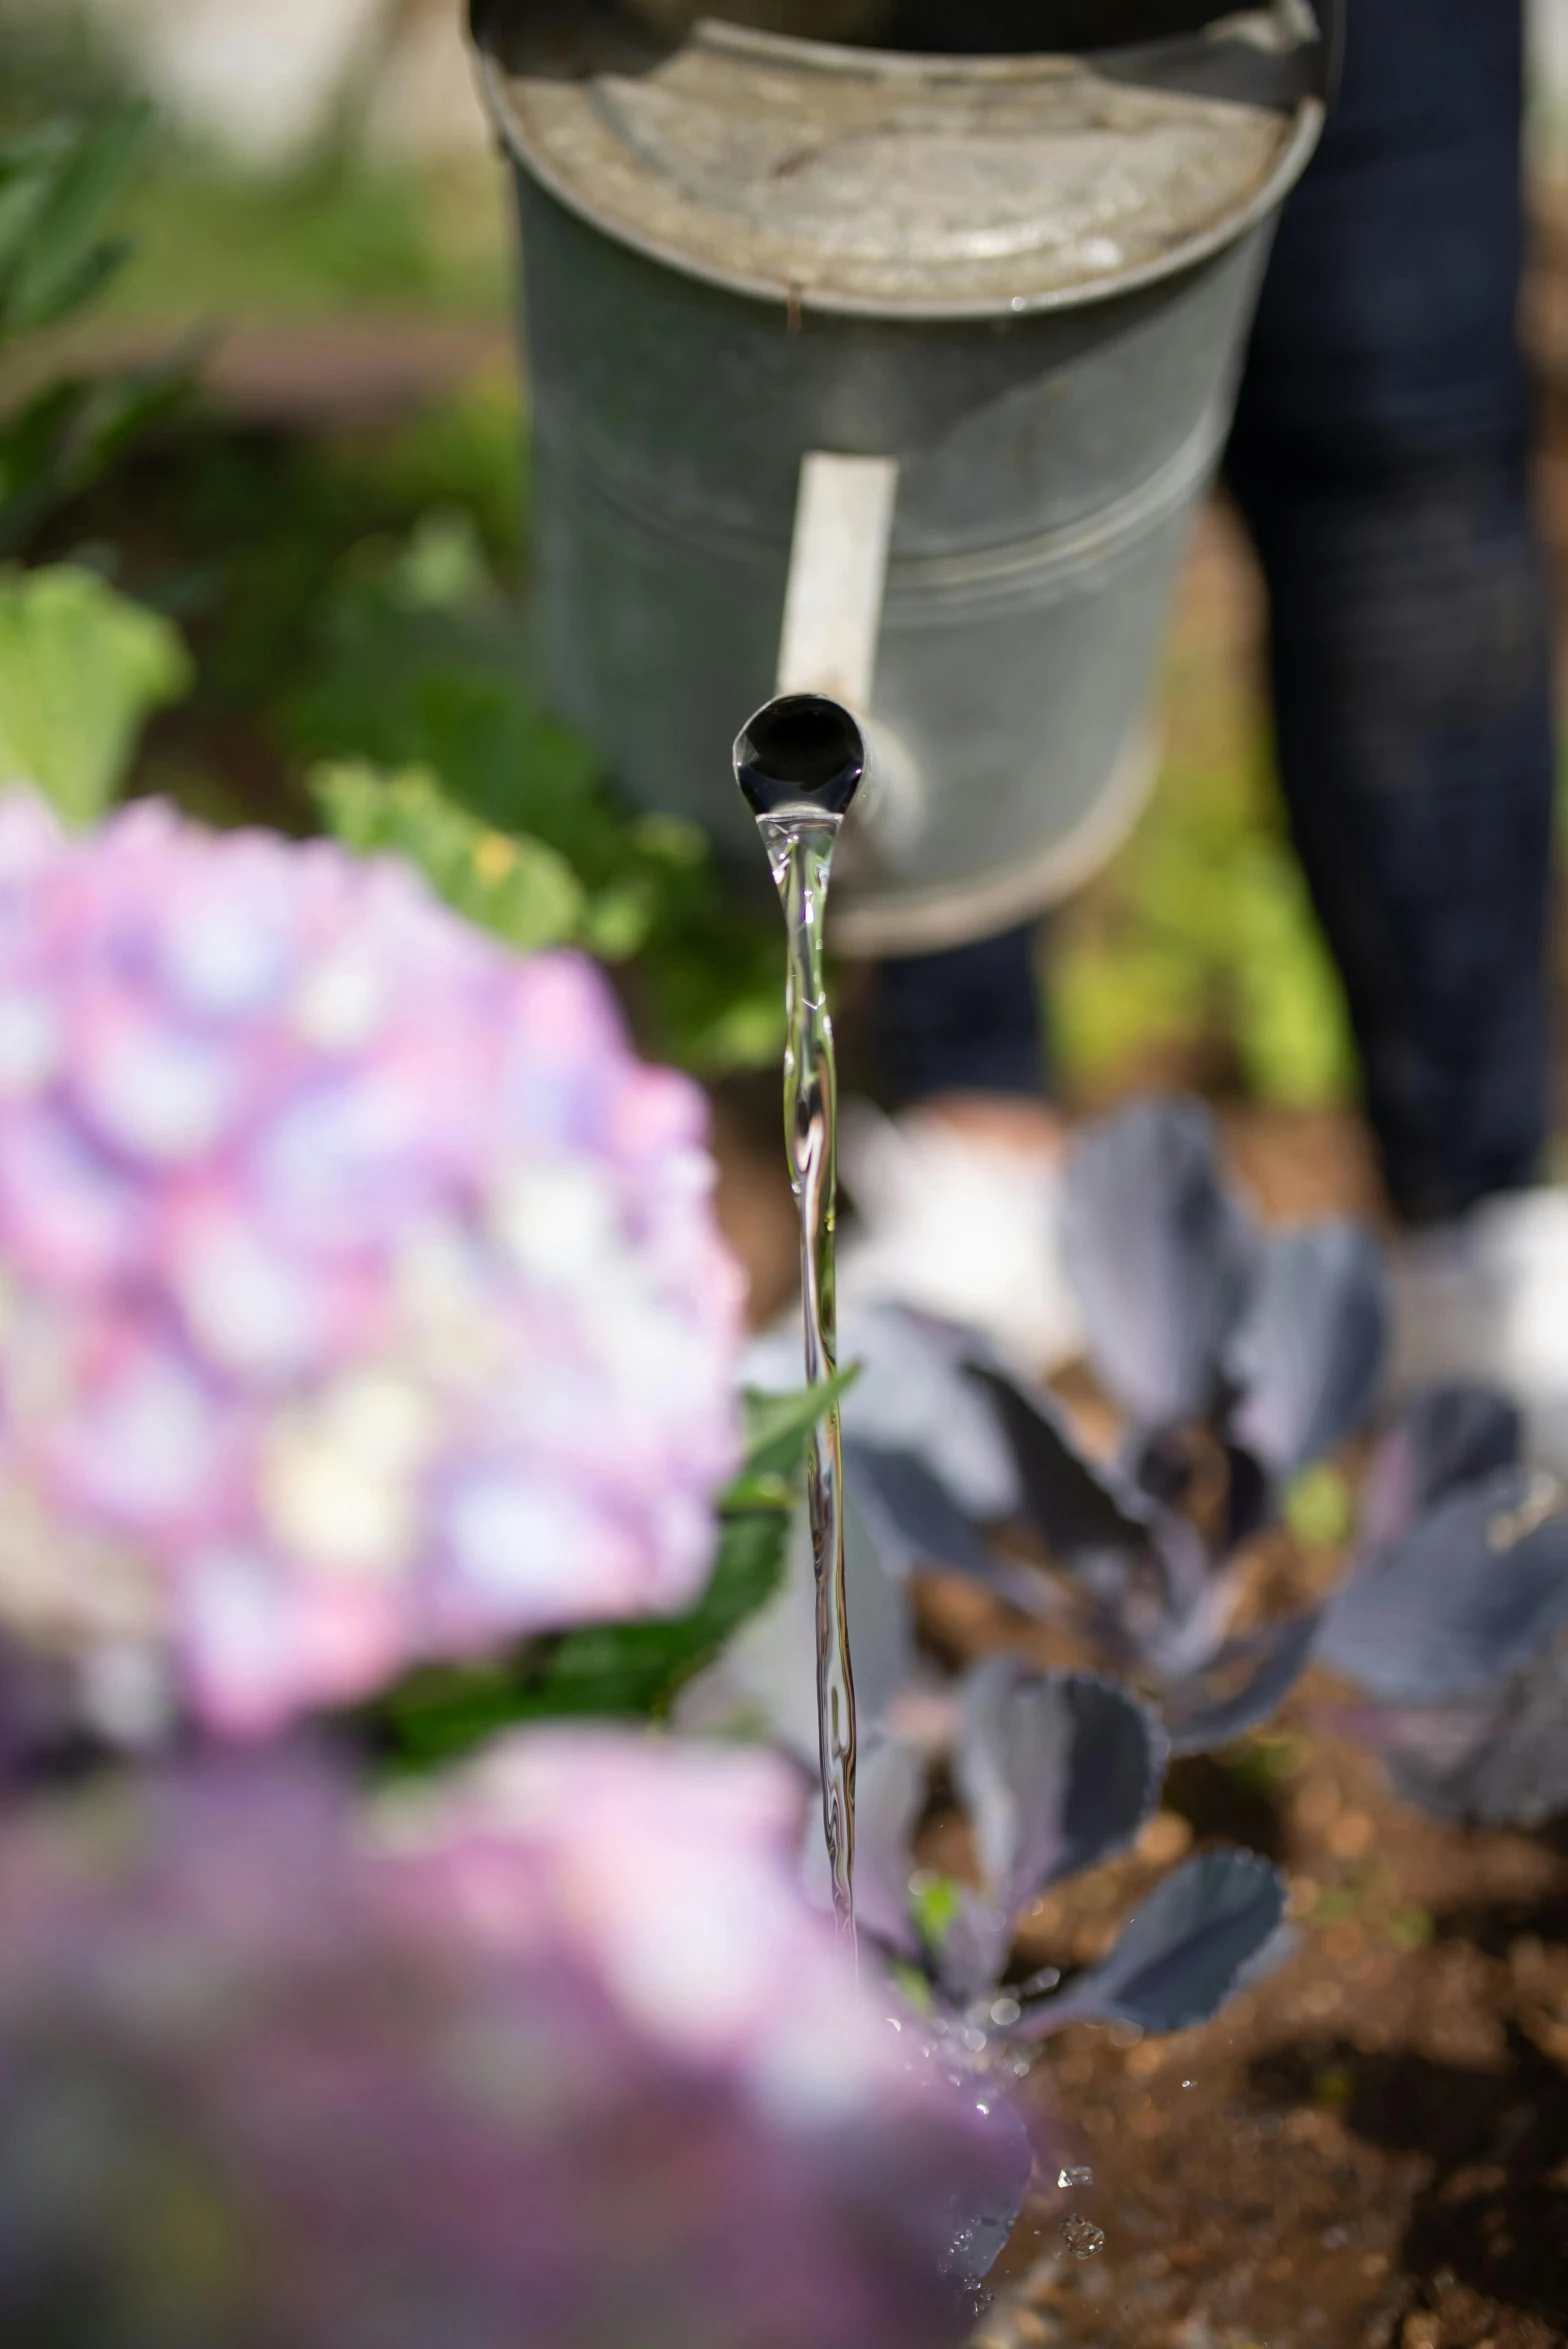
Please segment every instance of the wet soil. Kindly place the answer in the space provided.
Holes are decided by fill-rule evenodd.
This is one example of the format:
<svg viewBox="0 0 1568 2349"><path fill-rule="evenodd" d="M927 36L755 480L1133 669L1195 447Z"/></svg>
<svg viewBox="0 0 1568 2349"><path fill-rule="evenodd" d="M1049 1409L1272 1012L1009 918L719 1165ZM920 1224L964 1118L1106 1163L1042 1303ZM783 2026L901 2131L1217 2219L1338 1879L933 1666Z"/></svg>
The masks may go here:
<svg viewBox="0 0 1568 2349"><path fill-rule="evenodd" d="M1179 1765L1137 1854L1051 1897L1027 1923L1029 1959L1069 1967L1092 1959L1161 1871L1196 1845L1239 1840L1271 1852L1288 1871L1299 1949L1277 1974L1205 2028L1164 2040L1075 2025L1047 2049L1023 2090L1049 2149L976 2349L1252 2349L1546 2349L1568 2341L1568 1841L1447 1830L1392 1801L1374 1763L1324 1726L1327 1686L1308 1683L1271 1733L1224 1757ZM1093 2184L1056 2181L1088 2170Z"/></svg>

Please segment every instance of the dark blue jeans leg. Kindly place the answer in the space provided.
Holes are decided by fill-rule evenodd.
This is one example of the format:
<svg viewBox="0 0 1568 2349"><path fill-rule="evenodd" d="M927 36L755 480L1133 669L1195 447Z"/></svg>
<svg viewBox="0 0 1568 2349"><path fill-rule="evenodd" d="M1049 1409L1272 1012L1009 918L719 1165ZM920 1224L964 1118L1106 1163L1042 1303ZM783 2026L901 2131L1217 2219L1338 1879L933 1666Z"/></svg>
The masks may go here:
<svg viewBox="0 0 1568 2349"><path fill-rule="evenodd" d="M1046 1049L1036 963L1037 927L1030 925L957 949L887 961L879 969L874 1003L872 1043L882 1081L892 1098L905 1104L945 1093L978 1091L1039 1097L1046 1086Z"/></svg>
<svg viewBox="0 0 1568 2349"><path fill-rule="evenodd" d="M1512 0L1351 0L1344 95L1321 152L1285 215L1260 309L1228 467L1268 579L1278 764L1297 845L1348 992L1370 1113L1394 1204L1412 1221L1444 1217L1533 1178L1544 1138L1548 1057L1546 944L1553 767L1548 593L1527 505L1525 391L1514 326L1521 263L1519 6Z"/></svg>
<svg viewBox="0 0 1568 2349"><path fill-rule="evenodd" d="M1526 497L1527 402L1514 325L1520 274L1520 12L1516 0L1350 0L1346 81L1322 148L1282 223L1249 357L1228 471L1268 576L1278 760L1296 841L1346 988L1364 1067L1366 1098L1394 1203L1411 1220L1438 1218L1532 1179L1544 1134L1547 1056L1545 951L1553 764L1547 594ZM1034 1090L1042 1058L1027 932L981 947L884 966L879 992L884 1066L905 1096L954 1089Z"/></svg>

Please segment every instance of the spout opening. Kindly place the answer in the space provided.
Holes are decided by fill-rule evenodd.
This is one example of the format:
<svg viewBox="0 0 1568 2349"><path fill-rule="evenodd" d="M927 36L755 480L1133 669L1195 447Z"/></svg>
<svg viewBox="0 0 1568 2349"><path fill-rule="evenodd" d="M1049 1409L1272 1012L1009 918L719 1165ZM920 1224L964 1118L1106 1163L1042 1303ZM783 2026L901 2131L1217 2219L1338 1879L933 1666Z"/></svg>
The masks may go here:
<svg viewBox="0 0 1568 2349"><path fill-rule="evenodd" d="M867 770L867 748L859 725L843 706L825 696L793 693L773 699L753 716L737 739L734 751L735 777L754 814L761 819L794 807L841 819L853 801Z"/></svg>

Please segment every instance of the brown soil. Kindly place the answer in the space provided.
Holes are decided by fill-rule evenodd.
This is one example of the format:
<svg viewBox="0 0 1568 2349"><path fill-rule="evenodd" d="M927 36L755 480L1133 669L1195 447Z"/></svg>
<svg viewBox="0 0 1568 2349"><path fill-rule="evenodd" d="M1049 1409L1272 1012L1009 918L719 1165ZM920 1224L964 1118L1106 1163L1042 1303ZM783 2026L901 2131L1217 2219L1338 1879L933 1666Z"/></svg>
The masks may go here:
<svg viewBox="0 0 1568 2349"><path fill-rule="evenodd" d="M1223 2349L1545 2349L1568 2341L1568 1841L1449 1831L1391 1801L1370 1759L1324 1729L1325 1688L1309 1684L1269 1735L1227 1757L1179 1764L1139 1853L1052 1897L1029 1922L1030 1959L1066 1966L1090 1959L1160 1871L1196 1842L1241 1841L1266 1851L1288 1870L1301 1948L1273 1978L1204 2029L1158 2041L1077 2025L1048 2047L1023 2091L1054 2139L1006 2264L1012 2275L976 2336L976 2348ZM1104 2232L1103 2249L1076 2257L1062 2229L1074 2217ZM1055 2183L1070 2169L1092 2170L1093 2186Z"/></svg>

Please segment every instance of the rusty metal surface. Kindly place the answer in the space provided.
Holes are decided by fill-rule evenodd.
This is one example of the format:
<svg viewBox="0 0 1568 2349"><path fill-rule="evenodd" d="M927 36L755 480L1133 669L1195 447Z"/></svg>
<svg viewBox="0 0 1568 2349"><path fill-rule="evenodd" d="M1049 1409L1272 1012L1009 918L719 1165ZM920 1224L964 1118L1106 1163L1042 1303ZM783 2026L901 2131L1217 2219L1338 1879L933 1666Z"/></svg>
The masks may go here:
<svg viewBox="0 0 1568 2349"><path fill-rule="evenodd" d="M558 46L489 72L498 119L516 156L557 199L614 238L675 267L739 291L865 313L960 317L1047 307L1108 295L1195 262L1270 208L1316 133L1317 105L1308 98L1311 48L1291 10L1262 8L1224 20L1206 39L1087 57L930 57L800 41L707 20L641 70L577 68Z"/></svg>

